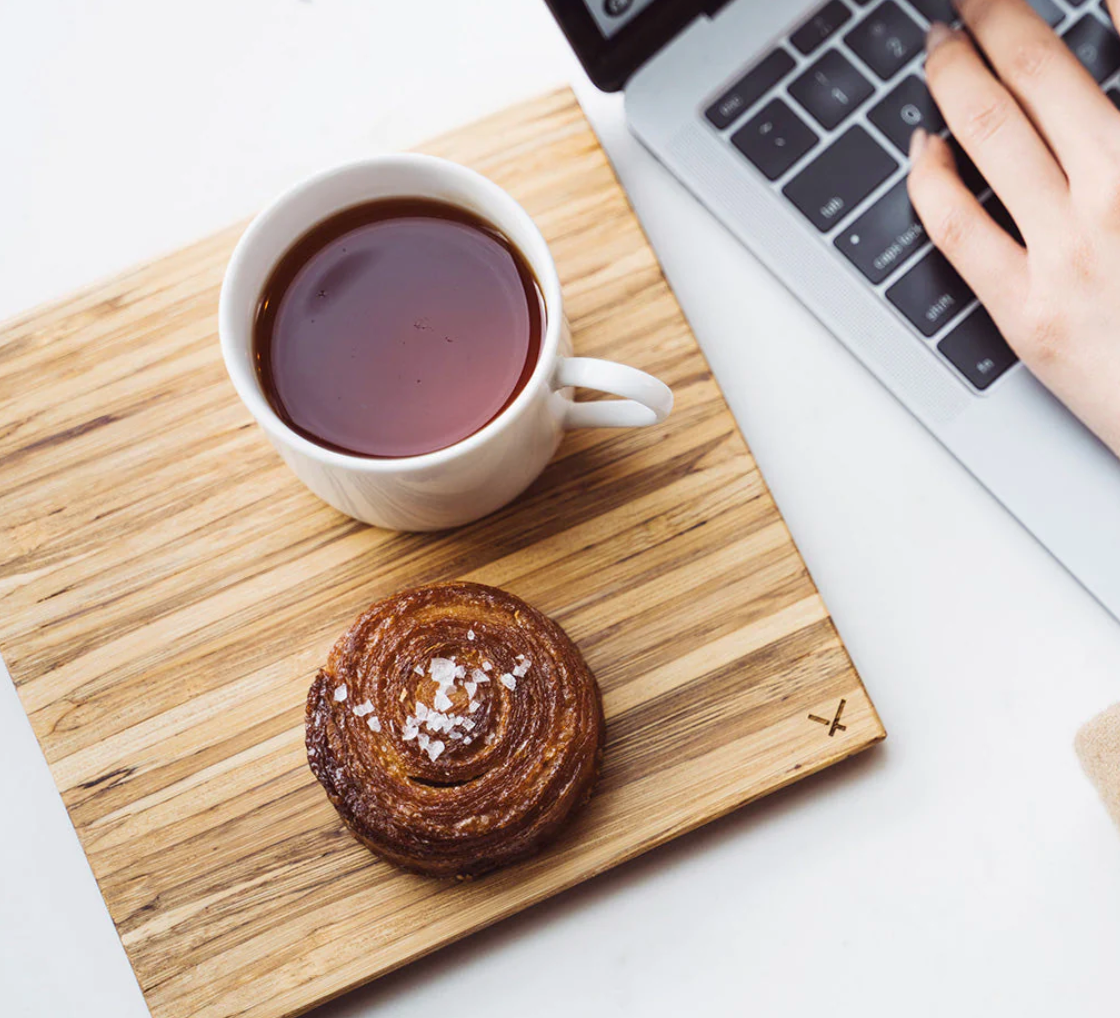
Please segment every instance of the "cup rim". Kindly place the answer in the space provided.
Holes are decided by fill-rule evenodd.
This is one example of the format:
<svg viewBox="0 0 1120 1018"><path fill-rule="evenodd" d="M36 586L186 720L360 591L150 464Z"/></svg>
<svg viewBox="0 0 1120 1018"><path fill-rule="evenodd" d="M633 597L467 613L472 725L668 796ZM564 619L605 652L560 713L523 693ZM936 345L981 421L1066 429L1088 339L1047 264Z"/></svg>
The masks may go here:
<svg viewBox="0 0 1120 1018"><path fill-rule="evenodd" d="M514 423L532 404L538 387L551 372L558 350L562 326L561 291L557 269L544 237L528 212L508 192L479 172L441 157L417 153L398 153L361 158L338 164L306 177L274 198L254 217L237 242L224 272L219 299L218 320L219 341L227 373L241 401L271 439L323 464L371 474L417 471L439 466L481 446ZM493 222L493 212L469 210L491 222L524 257L541 288L544 305L545 325L534 370L513 401L483 427L448 447L413 456L375 458L346 453L321 446L292 429L277 415L262 391L255 370L248 379L233 359L238 345L233 289L240 276L257 255L252 249L258 235L288 204L339 176L363 170L373 173L388 167L428 166L447 177L458 179L464 192L475 191L488 210L502 205L529 244L520 243ZM307 222L304 231L353 204L341 204ZM429 197L400 190L383 198ZM272 256L270 271L290 248L290 244ZM434 199L463 207L462 202L453 198ZM536 252L525 250L526 246L536 246Z"/></svg>

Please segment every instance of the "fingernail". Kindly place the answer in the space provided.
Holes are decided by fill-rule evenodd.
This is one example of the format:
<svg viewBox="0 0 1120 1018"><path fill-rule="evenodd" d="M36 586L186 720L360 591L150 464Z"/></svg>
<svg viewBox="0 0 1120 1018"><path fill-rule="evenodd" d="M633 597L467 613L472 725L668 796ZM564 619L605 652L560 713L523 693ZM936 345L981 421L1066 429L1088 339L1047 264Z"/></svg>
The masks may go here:
<svg viewBox="0 0 1120 1018"><path fill-rule="evenodd" d="M927 54L931 53L938 47L954 35L953 29L941 22L935 21L931 25L928 31L926 42L926 48Z"/></svg>
<svg viewBox="0 0 1120 1018"><path fill-rule="evenodd" d="M928 135L925 129L919 127L912 132L909 145L909 158L912 164L918 160L925 148L928 140Z"/></svg>

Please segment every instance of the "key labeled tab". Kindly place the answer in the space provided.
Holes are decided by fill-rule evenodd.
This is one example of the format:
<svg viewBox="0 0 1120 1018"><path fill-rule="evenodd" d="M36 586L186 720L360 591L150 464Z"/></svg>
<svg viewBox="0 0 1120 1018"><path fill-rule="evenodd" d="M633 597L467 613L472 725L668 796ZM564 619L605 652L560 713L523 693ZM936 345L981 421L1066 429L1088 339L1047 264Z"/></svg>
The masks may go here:
<svg viewBox="0 0 1120 1018"><path fill-rule="evenodd" d="M896 170L899 164L877 143L863 127L857 125L850 128L783 188L783 192L818 230L826 231L842 219Z"/></svg>

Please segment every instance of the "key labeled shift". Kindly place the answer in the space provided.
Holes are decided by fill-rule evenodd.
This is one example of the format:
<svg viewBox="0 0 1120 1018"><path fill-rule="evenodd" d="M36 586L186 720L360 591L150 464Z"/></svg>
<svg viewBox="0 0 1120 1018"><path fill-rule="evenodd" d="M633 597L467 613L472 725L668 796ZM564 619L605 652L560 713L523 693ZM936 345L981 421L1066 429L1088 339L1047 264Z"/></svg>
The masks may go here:
<svg viewBox="0 0 1120 1018"><path fill-rule="evenodd" d="M932 336L953 319L957 317L974 298L974 294L956 271L939 251L932 250L886 291L886 296L924 336Z"/></svg>

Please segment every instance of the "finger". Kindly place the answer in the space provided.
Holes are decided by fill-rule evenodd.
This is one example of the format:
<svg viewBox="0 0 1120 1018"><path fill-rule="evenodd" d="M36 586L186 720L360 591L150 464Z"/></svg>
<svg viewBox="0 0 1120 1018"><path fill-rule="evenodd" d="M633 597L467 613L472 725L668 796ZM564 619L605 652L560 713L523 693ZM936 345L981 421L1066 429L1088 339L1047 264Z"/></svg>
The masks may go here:
<svg viewBox="0 0 1120 1018"><path fill-rule="evenodd" d="M993 316L997 323L1012 321L1015 309L1021 306L1027 283L1027 252L994 222L959 176L948 144L941 137L917 130L911 140L911 167L908 180L908 190L911 201L931 241L945 256Z"/></svg>
<svg viewBox="0 0 1120 1018"><path fill-rule="evenodd" d="M1120 139L1120 118L1095 81L1065 44L1024 0L958 0L957 6L966 26L998 75L1046 141L1068 177L1099 161L1101 135L1115 135Z"/></svg>
<svg viewBox="0 0 1120 1018"><path fill-rule="evenodd" d="M1029 119L1005 87L987 69L966 34L936 24L930 28L926 69L930 91L951 131L1010 212L1031 246L1032 238L1058 230L1067 212L1068 185L1061 168Z"/></svg>

